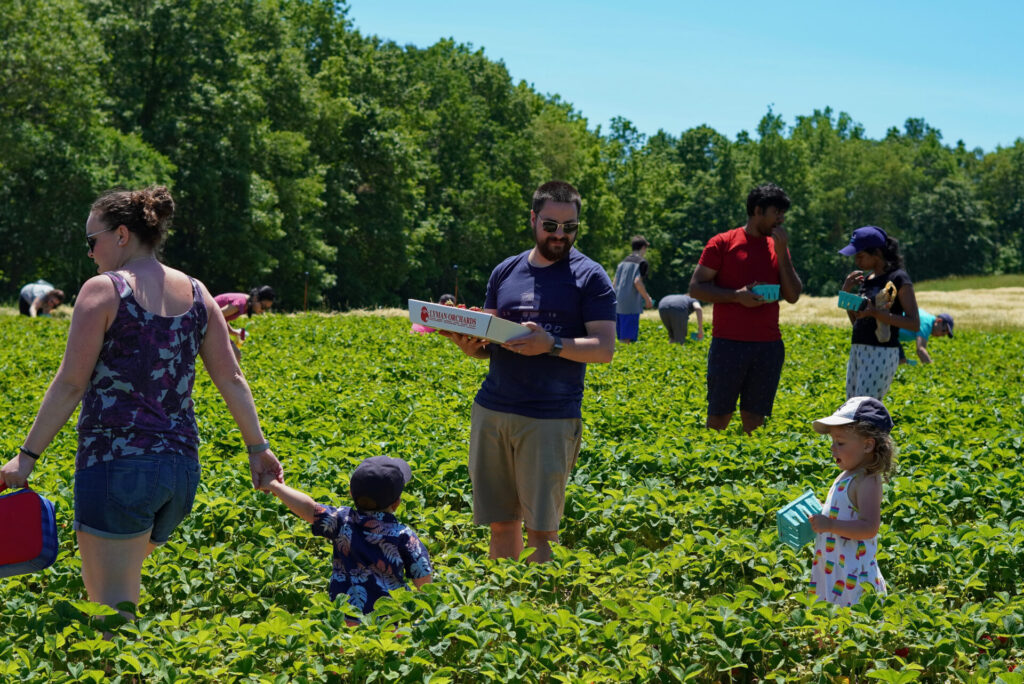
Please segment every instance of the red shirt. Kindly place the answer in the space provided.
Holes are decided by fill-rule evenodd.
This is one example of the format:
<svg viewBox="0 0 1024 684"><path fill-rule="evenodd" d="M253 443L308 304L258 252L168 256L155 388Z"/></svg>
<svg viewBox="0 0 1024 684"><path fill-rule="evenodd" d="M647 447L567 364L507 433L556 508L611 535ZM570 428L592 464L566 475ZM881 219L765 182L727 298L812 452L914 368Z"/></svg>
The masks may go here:
<svg viewBox="0 0 1024 684"><path fill-rule="evenodd" d="M780 284L778 261L773 240L765 237L750 237L742 226L716 235L709 240L702 253L698 263L717 272L713 282L717 286L730 289L738 289L755 282L770 284ZM781 340L781 333L779 327L779 306L777 302L773 302L750 308L737 303L714 303L712 337L740 341L764 342Z"/></svg>

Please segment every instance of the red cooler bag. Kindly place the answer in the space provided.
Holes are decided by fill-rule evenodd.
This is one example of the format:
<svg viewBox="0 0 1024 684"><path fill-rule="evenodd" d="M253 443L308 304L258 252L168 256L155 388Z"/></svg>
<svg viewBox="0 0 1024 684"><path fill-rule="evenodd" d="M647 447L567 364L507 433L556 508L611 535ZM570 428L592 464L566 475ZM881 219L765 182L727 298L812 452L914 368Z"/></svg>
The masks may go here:
<svg viewBox="0 0 1024 684"><path fill-rule="evenodd" d="M47 499L28 488L3 491L5 487L0 481L0 551L0 577L7 577L45 569L55 561L58 550L58 544L54 505Z"/></svg>

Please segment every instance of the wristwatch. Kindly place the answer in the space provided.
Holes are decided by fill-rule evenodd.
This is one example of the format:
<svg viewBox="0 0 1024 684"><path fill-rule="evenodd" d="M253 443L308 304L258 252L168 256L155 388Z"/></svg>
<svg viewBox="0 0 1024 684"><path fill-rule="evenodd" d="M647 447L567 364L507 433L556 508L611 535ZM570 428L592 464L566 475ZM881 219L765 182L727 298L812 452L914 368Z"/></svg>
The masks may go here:
<svg viewBox="0 0 1024 684"><path fill-rule="evenodd" d="M552 356L560 356L563 348L562 338L556 335L552 335L553 339L553 343L551 349L547 353Z"/></svg>

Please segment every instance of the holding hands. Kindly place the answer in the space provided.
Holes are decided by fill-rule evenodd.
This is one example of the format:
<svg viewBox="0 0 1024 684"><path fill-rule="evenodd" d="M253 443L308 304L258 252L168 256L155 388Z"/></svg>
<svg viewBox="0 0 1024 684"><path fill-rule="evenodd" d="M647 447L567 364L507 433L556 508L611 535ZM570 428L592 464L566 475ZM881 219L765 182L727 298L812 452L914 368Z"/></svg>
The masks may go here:
<svg viewBox="0 0 1024 684"><path fill-rule="evenodd" d="M283 466L269 448L262 451L248 455L253 488L267 493L272 482L283 483Z"/></svg>

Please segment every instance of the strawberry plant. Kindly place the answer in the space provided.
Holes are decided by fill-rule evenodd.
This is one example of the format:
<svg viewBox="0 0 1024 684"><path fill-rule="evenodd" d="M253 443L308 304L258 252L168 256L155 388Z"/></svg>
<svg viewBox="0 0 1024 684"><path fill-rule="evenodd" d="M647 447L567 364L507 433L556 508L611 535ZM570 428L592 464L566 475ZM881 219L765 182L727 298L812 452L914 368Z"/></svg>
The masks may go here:
<svg viewBox="0 0 1024 684"><path fill-rule="evenodd" d="M807 595L811 549L793 550L777 541L774 512L808 487L822 499L835 472L826 441L809 424L842 404L848 332L821 326L785 328L787 358L773 416L754 436L704 430L706 345L669 346L653 322L643 321L639 343L620 347L613 363L588 368L582 453L571 478L556 560L544 566L487 559L487 530L472 523L467 457L470 405L486 369L437 335L410 335L404 318L343 316L265 316L253 320L243 363L269 439L284 463L288 482L327 503L346 504L349 472L365 456L386 453L407 459L415 472L397 515L421 534L436 565L435 583L419 591L396 591L360 628L345 627L346 608L326 599L331 550L274 499L251 490L240 436L210 380L200 371L196 387L203 478L194 510L169 541L146 562L138 621L112 626L113 639L102 639L109 610L86 601L72 523L73 422L60 432L35 471L32 485L57 504L61 549L57 562L44 572L0 580L0 679L29 681L585 681L808 682L831 681L1019 681L1024 654L1024 505L1022 499L1024 332L962 333L945 344L933 366L901 367L886 402L896 420L897 470L884 492L880 563L891 590L885 599L870 594L854 609L836 609ZM0 317L0 380L7 424L0 438L9 454L20 444L63 351L68 321Z"/></svg>

